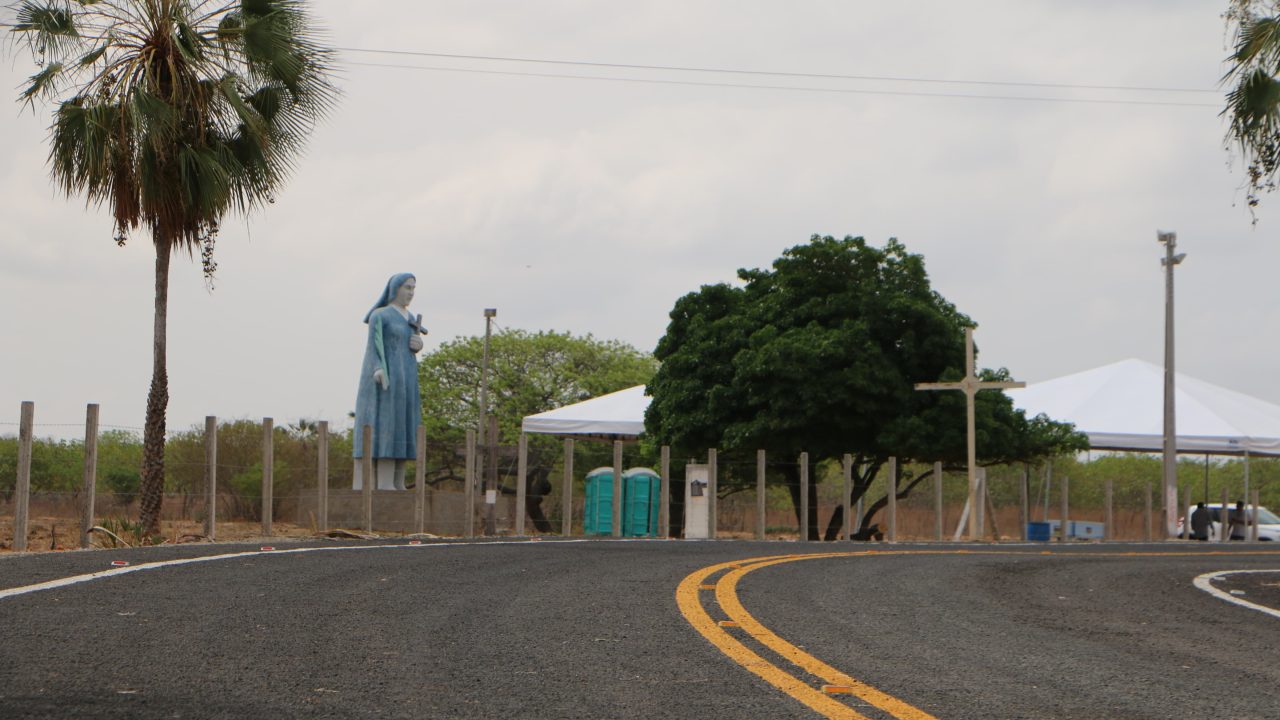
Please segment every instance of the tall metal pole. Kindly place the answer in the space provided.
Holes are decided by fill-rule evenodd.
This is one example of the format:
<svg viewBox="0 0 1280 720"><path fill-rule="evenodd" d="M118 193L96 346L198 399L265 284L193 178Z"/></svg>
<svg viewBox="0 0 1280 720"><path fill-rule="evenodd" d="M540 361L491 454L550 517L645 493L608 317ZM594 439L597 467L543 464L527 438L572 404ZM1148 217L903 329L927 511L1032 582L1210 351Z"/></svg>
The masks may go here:
<svg viewBox="0 0 1280 720"><path fill-rule="evenodd" d="M486 328L483 349L478 443L482 451L479 455L477 472L479 477L484 478L485 500L485 526L486 534L493 535L496 531L496 489L489 481L491 469L483 466L485 454L484 449L488 448L487 442L496 442L496 438L487 438L488 414L488 391L490 344L492 323L497 311L493 308L485 308L484 313Z"/></svg>
<svg viewBox="0 0 1280 720"><path fill-rule="evenodd" d="M1166 274L1165 293L1166 297L1165 320L1164 417L1163 459L1163 491L1165 499L1165 537L1171 536L1175 532L1177 519L1176 496L1176 466L1177 458L1176 437L1174 335L1174 268L1185 258L1185 254L1175 254L1176 244L1176 232L1158 232L1158 242L1165 245L1166 255L1161 261Z"/></svg>

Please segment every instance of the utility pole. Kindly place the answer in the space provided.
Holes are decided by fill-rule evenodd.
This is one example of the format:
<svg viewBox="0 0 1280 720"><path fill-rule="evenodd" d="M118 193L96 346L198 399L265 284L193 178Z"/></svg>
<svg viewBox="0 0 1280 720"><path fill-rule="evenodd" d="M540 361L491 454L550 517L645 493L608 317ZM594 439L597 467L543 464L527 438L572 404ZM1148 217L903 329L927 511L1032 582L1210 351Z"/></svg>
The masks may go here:
<svg viewBox="0 0 1280 720"><path fill-rule="evenodd" d="M479 427L479 443L481 448L488 449L488 442L497 443L496 431L491 438L487 433L488 423L488 391L490 344L492 323L497 313L496 308L485 308L484 313L486 328L483 349ZM496 534L496 482L490 482L491 475L496 476L496 466L491 468L482 468L482 472L477 472L477 477L483 477L485 486L485 534L491 536ZM492 464L496 452L482 452L478 454L482 464L487 454Z"/></svg>
<svg viewBox="0 0 1280 720"><path fill-rule="evenodd" d="M1174 269L1185 257L1185 253L1175 255L1176 243L1176 233L1158 231L1158 241L1165 246L1166 253L1161 263L1165 270L1165 334L1163 467L1165 519L1165 538L1175 533L1178 515L1177 500L1177 464L1175 390L1174 299Z"/></svg>

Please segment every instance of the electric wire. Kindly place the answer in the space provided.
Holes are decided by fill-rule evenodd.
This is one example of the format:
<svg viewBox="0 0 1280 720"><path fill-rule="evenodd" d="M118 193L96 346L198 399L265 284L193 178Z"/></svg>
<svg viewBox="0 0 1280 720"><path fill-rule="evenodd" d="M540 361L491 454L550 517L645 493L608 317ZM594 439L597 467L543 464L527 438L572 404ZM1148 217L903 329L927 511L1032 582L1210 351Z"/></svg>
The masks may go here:
<svg viewBox="0 0 1280 720"><path fill-rule="evenodd" d="M1199 93L1218 93L1212 89L1040 82L949 79L912 77L756 70L669 65L656 65L516 57L461 54L437 52L338 47L334 49L345 52L504 62L576 66L621 69L728 74L819 79L834 79L885 82L979 85L992 86L1156 92Z"/></svg>
<svg viewBox="0 0 1280 720"><path fill-rule="evenodd" d="M816 93L983 100L1109 105L1130 105L1176 107L1198 107L1220 109L1219 104L1152 100L1134 100L1109 98L1084 98L957 93L878 90L868 89L735 83L647 78L579 75L564 73L546 73L384 63L346 62L351 66L504 76L634 83L673 86L707 87Z"/></svg>

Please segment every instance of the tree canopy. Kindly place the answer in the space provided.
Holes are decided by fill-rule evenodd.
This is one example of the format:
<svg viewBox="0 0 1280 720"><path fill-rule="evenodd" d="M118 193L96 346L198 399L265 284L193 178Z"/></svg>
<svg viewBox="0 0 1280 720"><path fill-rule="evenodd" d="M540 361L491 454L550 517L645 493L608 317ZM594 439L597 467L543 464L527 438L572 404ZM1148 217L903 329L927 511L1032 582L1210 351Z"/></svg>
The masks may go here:
<svg viewBox="0 0 1280 720"><path fill-rule="evenodd" d="M662 364L647 389L653 398L646 416L646 432L654 442L672 445L674 453L694 456L714 446L724 455L745 458L759 448L790 461L806 450L814 461L852 454L858 469L853 498L861 497L887 458L962 466L966 457L963 393L916 392L914 383L956 380L964 375L964 328L975 324L930 287L922 256L909 253L896 239L877 249L859 237L812 237L809 243L790 248L767 269L739 270L740 285L712 284L678 299L654 355ZM1041 417L1029 419L1001 392L984 391L977 398L978 451L981 464L1031 459L1081 448L1085 439L1069 426ZM730 477L722 485L728 492L754 479ZM1009 379L1008 371L983 370L984 379ZM794 489L794 475L782 479Z"/></svg>
<svg viewBox="0 0 1280 720"><path fill-rule="evenodd" d="M518 330L502 330L491 337L489 394L490 412L498 417L500 434L508 439L518 436L523 417L647 382L655 371L656 363L650 355L622 342L547 331L533 332ZM461 441L467 428L476 428L478 421L484 337L459 337L424 355L419 363L420 385L423 401L423 422L429 439Z"/></svg>

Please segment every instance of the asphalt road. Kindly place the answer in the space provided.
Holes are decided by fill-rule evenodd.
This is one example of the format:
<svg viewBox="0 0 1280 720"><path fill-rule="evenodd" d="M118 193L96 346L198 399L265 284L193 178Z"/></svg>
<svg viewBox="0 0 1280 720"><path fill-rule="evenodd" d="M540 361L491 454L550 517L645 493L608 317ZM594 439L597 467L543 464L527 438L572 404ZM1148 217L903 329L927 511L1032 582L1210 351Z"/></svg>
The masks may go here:
<svg viewBox="0 0 1280 720"><path fill-rule="evenodd" d="M937 718L1280 718L1280 618L1213 598L1192 584L1199 574L1227 570L1277 570L1222 578L1214 587L1260 604L1280 608L1280 553L1264 545L1024 546L875 545L726 542L541 542L393 547L280 544L277 548L324 547L316 552L260 554L140 571L4 598L2 590L109 569L113 560L141 563L249 551L258 546L201 546L0 557L0 718L242 718L269 717L494 718L813 718L818 713L749 671L699 633L676 604L676 588L686 576L713 563L794 553L893 550L764 566L740 577L736 596L760 624L833 667ZM820 684L732 627L741 641L814 686ZM853 697L840 700L867 718L894 717ZM699 595L710 617L723 617L714 593Z"/></svg>

